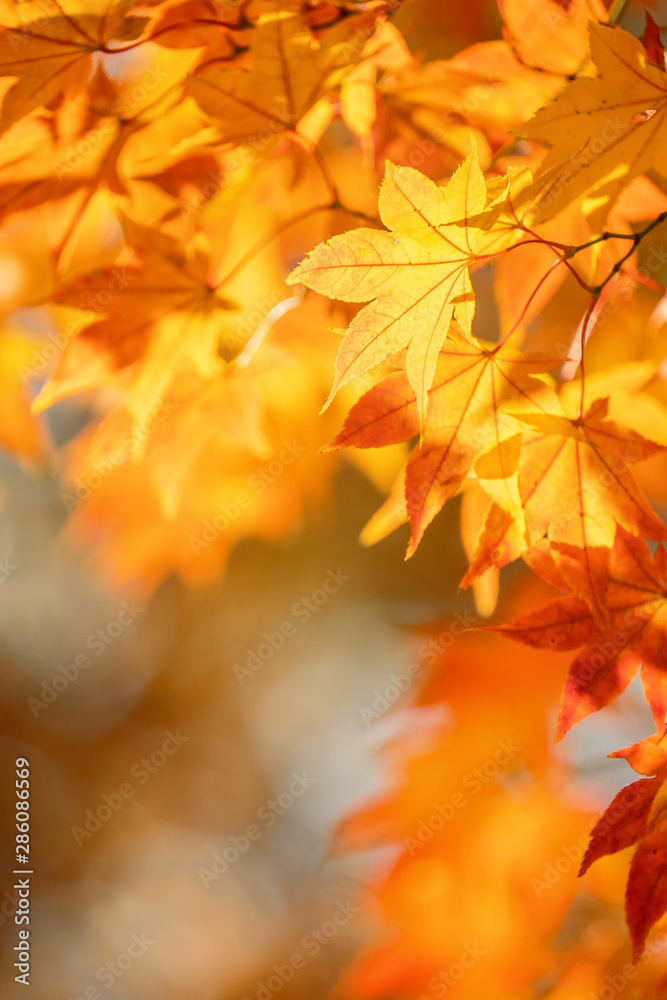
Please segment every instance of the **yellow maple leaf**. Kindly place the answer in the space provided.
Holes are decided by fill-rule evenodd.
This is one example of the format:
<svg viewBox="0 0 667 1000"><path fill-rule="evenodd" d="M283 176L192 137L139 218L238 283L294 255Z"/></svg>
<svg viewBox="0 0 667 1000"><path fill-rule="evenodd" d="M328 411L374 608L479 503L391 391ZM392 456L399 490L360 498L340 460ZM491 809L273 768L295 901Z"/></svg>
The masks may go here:
<svg viewBox="0 0 667 1000"><path fill-rule="evenodd" d="M547 143L550 149L535 180L540 193L535 206L535 220L541 222L553 217L574 201L585 196L589 198L588 212L599 224L603 221L610 207L633 178L652 168L664 175L667 150L665 127L667 112L667 73L650 62L642 42L620 28L590 22L592 58L599 72L599 79L579 79L570 84L555 102L546 106L520 130L523 136Z"/></svg>
<svg viewBox="0 0 667 1000"><path fill-rule="evenodd" d="M210 59L188 78L188 91L204 111L219 122L223 138L265 146L287 129L293 129L304 114L341 80L350 67L356 63L373 31L378 16L386 10L386 4L375 2L364 13L347 17L318 36L311 31L301 16L291 10L275 10L262 14L249 33L248 50L233 65L226 59Z"/></svg>
<svg viewBox="0 0 667 1000"><path fill-rule="evenodd" d="M468 269L479 260L494 256L522 234L503 218L508 181L490 183L488 190L474 151L461 165L444 189L413 168L396 166L388 162L379 197L379 214L389 231L359 229L335 237L313 250L286 279L290 285L300 282L321 293L350 302L368 302L351 323L337 356L335 379L329 401L339 388L407 347L406 367L422 423L426 414L427 394L433 381L438 357L453 316L470 338L475 302ZM519 172L515 178L525 177L527 172Z"/></svg>

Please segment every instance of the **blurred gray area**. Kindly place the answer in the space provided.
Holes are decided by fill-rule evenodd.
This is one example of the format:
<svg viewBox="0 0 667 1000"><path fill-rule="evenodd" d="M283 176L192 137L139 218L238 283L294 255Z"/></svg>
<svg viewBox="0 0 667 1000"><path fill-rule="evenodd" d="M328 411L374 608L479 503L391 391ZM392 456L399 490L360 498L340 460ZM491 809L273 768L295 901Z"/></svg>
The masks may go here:
<svg viewBox="0 0 667 1000"><path fill-rule="evenodd" d="M0 639L2 707L3 843L3 962L7 997L24 995L9 973L17 931L12 918L13 766L19 755L31 761L32 826L31 995L36 1000L112 997L124 1000L218 1000L261 997L270 978L282 997L327 996L347 962L371 933L356 901L393 853L346 858L332 848L337 822L382 790L385 773L380 748L410 717L399 706L368 724L361 713L414 658L421 638L413 626L470 605L470 597L457 597L455 582L463 567L454 506L432 530L431 544L405 565L403 532L366 551L356 537L380 499L356 472L341 473L333 513L316 515L302 536L277 546L246 542L236 550L224 581L204 591L189 591L176 580L166 582L150 603L107 591L65 551L57 536L65 514L57 486L5 462L6 501L0 522L1 553L14 569L0 587ZM83 653L91 664L77 671L77 657ZM124 601L136 615L121 614Z"/></svg>

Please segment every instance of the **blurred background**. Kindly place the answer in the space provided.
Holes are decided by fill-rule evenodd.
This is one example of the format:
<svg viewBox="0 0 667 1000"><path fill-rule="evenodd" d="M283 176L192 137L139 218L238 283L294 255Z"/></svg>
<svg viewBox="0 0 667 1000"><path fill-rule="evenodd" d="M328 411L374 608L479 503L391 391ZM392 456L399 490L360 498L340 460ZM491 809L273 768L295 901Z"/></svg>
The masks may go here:
<svg viewBox="0 0 667 1000"><path fill-rule="evenodd" d="M575 875L593 819L631 775L625 763L603 755L652 732L650 716L637 685L554 747L553 735L567 656L540 654L497 637L462 636L463 628L484 623L471 593L457 591L468 562L460 539L460 503L449 502L413 559L405 563L406 527L367 548L358 536L385 498L401 458L332 460L318 451L339 427L343 408L317 423L330 380L333 346L327 341L313 366L309 414L282 411L273 451L240 472L264 468L289 440L296 445L293 468L269 499L279 513L235 534L230 550L189 585L171 569L188 562L181 552L154 569L149 504L138 480L133 493L103 489L108 517L136 529L114 534L81 520L76 546L64 529L80 433L115 404L87 396L47 409L36 432L75 458L67 470L18 452L7 435L0 470L0 669L2 838L0 928L3 997L23 995L13 975L16 906L13 797L16 759L28 759L31 773L31 997L35 1000L314 1000L328 996L391 1000L441 997L450 989L461 998L591 1000L627 965L629 954L622 912L627 857L606 859L580 884ZM411 49L428 60L447 59L477 41L501 37L497 4L480 0L458 5L409 0L394 19ZM499 617L505 620L542 602L548 589L517 564L504 569ZM667 937L658 939L636 981L624 980L614 995L641 996L665 972ZM536 345L579 316L576 291L567 286L533 336ZM308 351L313 312L281 319L277 343ZM482 332L495 336L490 275L481 272L475 281ZM639 319L655 353L664 347L666 330L650 299ZM664 465L655 464L643 483L664 514ZM609 321L608 336L621 361L627 315ZM303 481L311 482L298 516L281 518ZM189 431L164 449L175 467ZM213 448L201 465L213 480L221 452ZM292 263L304 250L296 238L282 250ZM276 303L257 296L260 318ZM638 10L630 8L628 25L637 31ZM85 542L104 553L91 563ZM196 510L188 524L204 525Z"/></svg>
<svg viewBox="0 0 667 1000"><path fill-rule="evenodd" d="M370 931L359 898L386 853L343 854L331 845L340 820L387 784L379 749L403 728L419 734L422 725L396 711L395 676L406 704L416 696L408 665L419 664L417 624L471 608L471 601L455 597L465 563L453 514L437 528L436 543L403 564L404 535L367 551L358 545L358 530L378 505L378 495L357 472L341 474L331 508L313 518L298 538L272 545L248 540L236 548L223 581L204 590L190 590L172 579L149 601L104 590L54 542L64 514L58 489L4 463L7 497L2 524L4 548L14 568L2 587L2 670L5 873L12 868L13 817L9 806L15 757L31 762L33 881L31 939L34 943L32 996L83 997L88 986L100 987L103 997L251 997L276 964L300 950L309 961L284 989L286 997L325 995ZM109 989L95 977L99 968L126 952L134 934L154 942ZM355 913L315 955L301 946L304 936L330 922L342 903ZM3 969L8 970L14 939L11 878L4 878ZM133 601L136 618L97 655L99 637ZM129 783L133 792L101 826L90 816L106 805ZM83 652L92 662L62 688L55 680ZM279 649L277 637L284 623L293 625ZM249 825L260 832L255 841L242 840ZM161 749L168 733L178 737L165 754ZM221 855L231 860L224 872L214 870Z"/></svg>
<svg viewBox="0 0 667 1000"><path fill-rule="evenodd" d="M459 948L455 932L468 895L478 899L473 928L485 912L501 922L474 877L450 857L451 845L420 840L420 827L471 771L508 738L524 750L450 827L464 844L482 833L508 805L526 810L522 825L498 829L499 843L531 860L524 887L587 833L593 816L628 779L623 761L604 761L604 753L646 735L652 727L640 690L631 689L619 707L602 711L555 749L552 740L566 656L542 655L488 636L484 645L460 638L460 628L481 621L469 596L456 593L466 562L459 539L457 503L449 505L412 561L402 562L407 535L401 530L369 550L358 545L359 528L378 506L379 496L360 473L347 469L336 478L333 503L309 520L298 537L271 544L250 540L236 547L223 581L196 591L171 578L150 600L106 590L57 543L63 512L58 488L5 462L2 540L12 569L1 590L3 821L2 958L6 996L22 995L10 971L15 941L12 789L16 757L30 760L32 813L32 997L95 997L211 1000L266 999L262 986L291 999L356 993L385 997L413 995L406 984L369 973L342 988L340 978L380 936L378 896L402 848L418 843L415 862L448 858L456 881L443 901L436 896L438 871L418 873L395 905L415 936L435 935L429 946L444 957ZM582 896L592 910L577 918L604 925L614 953L626 947L621 910L624 869L617 864L604 911L588 885ZM545 952L580 893L571 863L560 901L530 893L549 920L541 941ZM506 570L505 616L547 596L518 566ZM502 869L484 876L518 916L526 904ZM377 798L385 803L386 818L346 830L351 816ZM274 979L294 954L305 959L287 980ZM518 967L523 949L534 946L525 926L514 942ZM73 672L81 652L91 664ZM397 802L386 801L395 788L403 789ZM434 923L433 906L449 924ZM418 773L402 774L414 758Z"/></svg>

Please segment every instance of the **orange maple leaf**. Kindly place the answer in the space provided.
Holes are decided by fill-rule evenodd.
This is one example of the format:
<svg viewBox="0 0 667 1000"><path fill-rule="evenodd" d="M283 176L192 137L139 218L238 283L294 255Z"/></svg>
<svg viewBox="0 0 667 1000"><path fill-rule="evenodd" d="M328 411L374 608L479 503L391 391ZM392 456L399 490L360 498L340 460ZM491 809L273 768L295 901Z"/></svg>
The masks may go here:
<svg viewBox="0 0 667 1000"><path fill-rule="evenodd" d="M641 958L648 933L653 926L667 910L667 827L665 809L667 802L667 754L663 745L665 733L661 732L639 743L608 755L612 757L625 757L634 769L642 773L655 775L646 779L633 782L618 793L592 830L590 843L582 862L579 874L583 875L594 862L604 856L638 844L631 863L626 890L625 911L633 945L633 959L636 963Z"/></svg>
<svg viewBox="0 0 667 1000"><path fill-rule="evenodd" d="M546 534L552 545L552 554L567 582L567 587L588 603L599 622L606 622L604 593L606 586L606 568L609 551L614 545L617 523L635 535L667 540L667 528L654 513L630 472L631 466L664 450L664 446L608 419L609 399L601 398L595 400L581 417L573 418L527 412L518 415L520 420L533 431L524 434L519 475L519 490L530 542L534 544Z"/></svg>
<svg viewBox="0 0 667 1000"><path fill-rule="evenodd" d="M162 401L183 362L190 362L204 378L212 378L223 369L223 361L217 350L230 330L227 319L236 306L210 283L210 260L194 240L188 248L160 232L153 232L124 219L126 233L142 263L124 263L73 280L57 294L57 302L100 316L100 320L88 326L68 346L57 370L39 395L38 406L49 406L64 396L107 381L115 371L140 361L128 374L130 378L128 408L137 423L141 424Z"/></svg>
<svg viewBox="0 0 667 1000"><path fill-rule="evenodd" d="M667 551L660 545L653 560L646 542L630 534L619 525L609 567L608 584L604 598L609 617L608 629L600 626L588 605L581 597L570 595L557 598L536 611L518 618L512 624L490 627L495 631L536 648L559 650L570 650L584 647L572 663L563 689L556 739L561 739L574 724L611 702L626 688L640 667L643 687L657 725L663 727L667 711ZM559 581L562 589L571 589L556 564L544 556L530 563L533 568L552 583Z"/></svg>
<svg viewBox="0 0 667 1000"><path fill-rule="evenodd" d="M646 50L650 62L662 68L665 68L665 50L662 44L659 27L647 10L645 11L646 23L645 30L642 37L642 41Z"/></svg>
<svg viewBox="0 0 667 1000"><path fill-rule="evenodd" d="M423 442L412 451L406 471L405 488L407 512L412 524L412 534L407 555L414 554L426 528L447 501L458 492L476 463L476 476L501 504L519 518L521 505L516 482L519 464L521 425L505 408L509 402L526 409L547 412L553 395L543 383L532 377L556 367L559 359L543 354L521 352L509 347L469 341L454 328L439 355L433 384L430 390ZM398 372L389 376L364 395L352 409L342 431L330 447L376 447L408 440L420 431L415 395L404 372ZM494 451L493 458L485 462L485 454Z"/></svg>
<svg viewBox="0 0 667 1000"><path fill-rule="evenodd" d="M48 104L61 94L71 95L84 86L92 68L94 53L104 50L111 39L127 41L137 39L143 32L148 22L146 17L130 16L130 11L139 6L136 0L57 0L51 5L45 5L39 0L28 0L19 4L4 0L0 7L0 17L4 23L0 36L0 76L18 78L5 95L0 116L0 134L36 108Z"/></svg>

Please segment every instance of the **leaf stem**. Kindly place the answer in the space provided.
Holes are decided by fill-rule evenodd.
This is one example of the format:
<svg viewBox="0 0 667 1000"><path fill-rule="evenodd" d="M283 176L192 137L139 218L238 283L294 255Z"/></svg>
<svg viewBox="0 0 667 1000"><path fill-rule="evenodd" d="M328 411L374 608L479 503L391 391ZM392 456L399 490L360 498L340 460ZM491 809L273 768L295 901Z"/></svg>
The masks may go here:
<svg viewBox="0 0 667 1000"><path fill-rule="evenodd" d="M315 213L337 207L334 201L318 206L311 206L277 226L267 234L253 244L219 282L211 287L216 291L226 284L242 270L255 255L276 238L291 227L308 218Z"/></svg>
<svg viewBox="0 0 667 1000"><path fill-rule="evenodd" d="M580 347L580 354L581 388L580 403L579 420L583 419L585 396L585 365L584 360L588 326L595 308L599 299L599 295L595 295L591 300L585 314L582 324Z"/></svg>
<svg viewBox="0 0 667 1000"><path fill-rule="evenodd" d="M625 262L634 252L636 248L644 237L660 224L667 219L667 209L649 223L646 227L633 235L625 237L632 240L633 246L614 265L603 282L591 289L592 294L599 294L606 285L620 270ZM610 238L604 236L599 239Z"/></svg>

